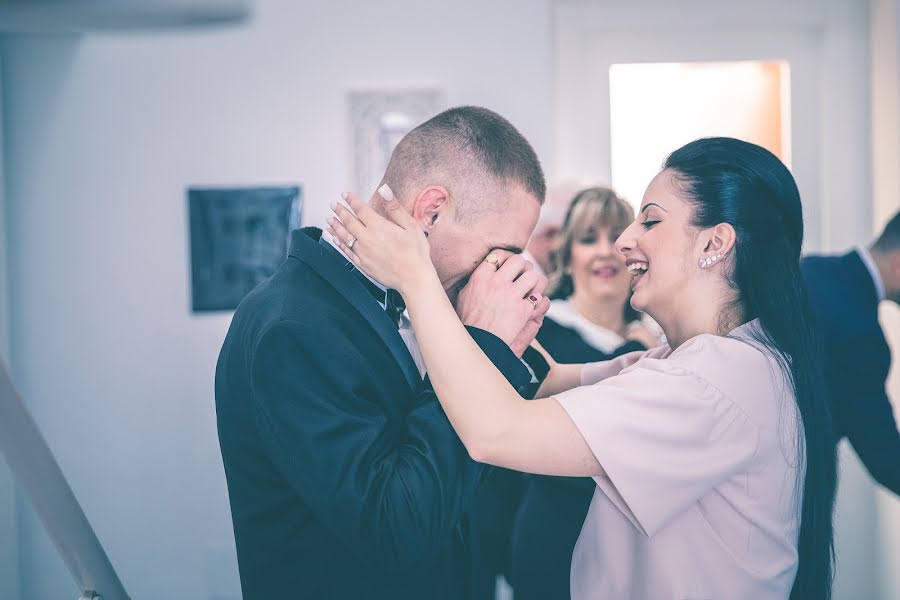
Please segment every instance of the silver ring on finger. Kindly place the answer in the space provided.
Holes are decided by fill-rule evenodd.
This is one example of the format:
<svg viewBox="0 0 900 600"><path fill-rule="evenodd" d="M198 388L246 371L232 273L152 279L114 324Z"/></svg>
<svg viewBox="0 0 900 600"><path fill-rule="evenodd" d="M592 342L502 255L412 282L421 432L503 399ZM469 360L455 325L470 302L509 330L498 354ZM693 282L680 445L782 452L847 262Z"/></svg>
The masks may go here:
<svg viewBox="0 0 900 600"><path fill-rule="evenodd" d="M357 241L357 239L356 238L352 238L347 244L348 249L351 250L352 250L354 245Z"/></svg>
<svg viewBox="0 0 900 600"><path fill-rule="evenodd" d="M535 295L530 295L527 299L532 305L534 310L538 309L539 301Z"/></svg>

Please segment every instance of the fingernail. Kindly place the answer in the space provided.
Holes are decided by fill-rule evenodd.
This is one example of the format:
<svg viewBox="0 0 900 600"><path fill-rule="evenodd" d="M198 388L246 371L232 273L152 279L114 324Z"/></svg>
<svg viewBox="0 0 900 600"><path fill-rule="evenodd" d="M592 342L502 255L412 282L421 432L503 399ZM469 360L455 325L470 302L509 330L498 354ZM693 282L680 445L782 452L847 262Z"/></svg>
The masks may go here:
<svg viewBox="0 0 900 600"><path fill-rule="evenodd" d="M348 199L349 195L349 193L347 192L342 192L341 195L342 200L346 201Z"/></svg>
<svg viewBox="0 0 900 600"><path fill-rule="evenodd" d="M395 198L392 190L388 184L384 184L378 188L378 192L382 197L386 201L393 201Z"/></svg>
<svg viewBox="0 0 900 600"><path fill-rule="evenodd" d="M334 217L328 216L330 217L327 217L326 221L329 226L333 224L335 220Z"/></svg>
<svg viewBox="0 0 900 600"><path fill-rule="evenodd" d="M332 202L330 205L330 207L332 211L336 211L337 207L337 202Z"/></svg>

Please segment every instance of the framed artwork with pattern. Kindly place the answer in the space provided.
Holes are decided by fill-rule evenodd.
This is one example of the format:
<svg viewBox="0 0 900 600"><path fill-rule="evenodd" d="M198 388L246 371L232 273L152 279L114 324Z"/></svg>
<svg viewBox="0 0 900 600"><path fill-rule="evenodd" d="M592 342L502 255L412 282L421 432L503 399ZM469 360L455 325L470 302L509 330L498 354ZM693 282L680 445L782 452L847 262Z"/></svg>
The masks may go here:
<svg viewBox="0 0 900 600"><path fill-rule="evenodd" d="M415 127L437 114L445 108L444 93L439 89L426 89L353 91L349 93L349 114L352 155L352 180L355 186L353 191L361 197L366 198L375 191L386 168L393 150L402 137Z"/></svg>
<svg viewBox="0 0 900 600"><path fill-rule="evenodd" d="M193 312L234 310L246 294L271 275L285 259L291 230L299 226L302 206L301 186L279 187L211 188L191 187L187 191L189 208L192 304Z"/></svg>

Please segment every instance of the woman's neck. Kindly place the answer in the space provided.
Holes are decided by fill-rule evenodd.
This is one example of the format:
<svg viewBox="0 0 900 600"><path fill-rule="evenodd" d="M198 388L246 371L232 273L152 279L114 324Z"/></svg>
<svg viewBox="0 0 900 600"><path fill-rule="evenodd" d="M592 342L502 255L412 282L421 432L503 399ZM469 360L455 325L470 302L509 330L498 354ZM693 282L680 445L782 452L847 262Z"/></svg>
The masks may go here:
<svg viewBox="0 0 900 600"><path fill-rule="evenodd" d="M662 328L669 345L673 350L692 338L702 334L725 335L743 323L743 314L734 311L727 302L707 303L686 304L684 309L673 315L666 315L652 316Z"/></svg>
<svg viewBox="0 0 900 600"><path fill-rule="evenodd" d="M596 299L588 299L576 292L571 296L570 301L577 312L592 323L624 337L626 325L624 317L624 307L621 299L612 298Z"/></svg>

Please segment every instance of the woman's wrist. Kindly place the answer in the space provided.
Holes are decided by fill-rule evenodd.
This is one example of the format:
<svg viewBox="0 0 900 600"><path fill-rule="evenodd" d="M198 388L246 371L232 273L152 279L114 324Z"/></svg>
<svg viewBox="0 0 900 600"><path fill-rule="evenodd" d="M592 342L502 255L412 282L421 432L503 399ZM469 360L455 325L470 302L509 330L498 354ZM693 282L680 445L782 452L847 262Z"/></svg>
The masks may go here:
<svg viewBox="0 0 900 600"><path fill-rule="evenodd" d="M408 305L415 302L415 299L426 294L435 287L443 291L440 281L432 264L428 262L429 263L411 271L408 277L404 278L402 285L398 290L405 300Z"/></svg>
<svg viewBox="0 0 900 600"><path fill-rule="evenodd" d="M583 364L566 364L554 363L552 366L548 375L537 392L538 397L546 397L555 395L564 392L582 385L582 376Z"/></svg>

